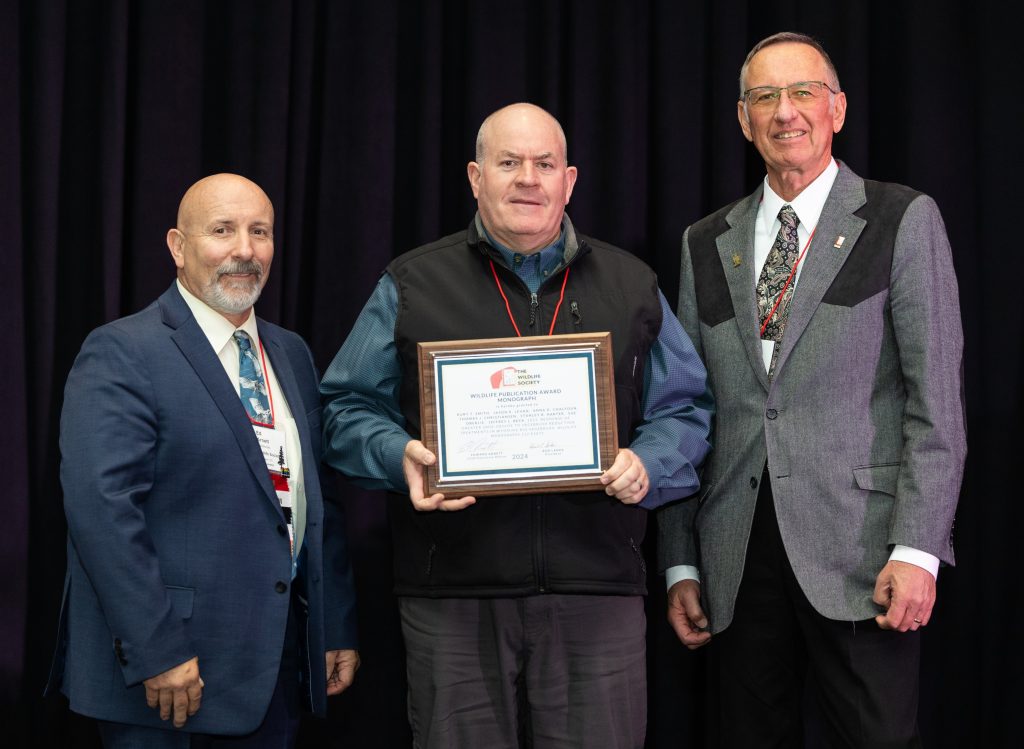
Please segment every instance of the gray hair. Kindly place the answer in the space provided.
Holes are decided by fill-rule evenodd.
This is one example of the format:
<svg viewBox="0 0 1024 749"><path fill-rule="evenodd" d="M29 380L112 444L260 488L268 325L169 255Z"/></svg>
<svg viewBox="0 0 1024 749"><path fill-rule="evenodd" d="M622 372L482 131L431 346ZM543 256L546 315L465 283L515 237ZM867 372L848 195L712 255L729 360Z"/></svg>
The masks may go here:
<svg viewBox="0 0 1024 749"><path fill-rule="evenodd" d="M827 82L836 93L841 90L836 69L830 57L821 44L811 36L797 32L779 32L759 41L750 51L741 67L739 79L740 96L742 100L745 89L745 81L749 66L754 56L759 52L767 47L783 43L793 43L804 44L813 48L820 54L826 64L828 78ZM833 98L830 94L830 103Z"/></svg>

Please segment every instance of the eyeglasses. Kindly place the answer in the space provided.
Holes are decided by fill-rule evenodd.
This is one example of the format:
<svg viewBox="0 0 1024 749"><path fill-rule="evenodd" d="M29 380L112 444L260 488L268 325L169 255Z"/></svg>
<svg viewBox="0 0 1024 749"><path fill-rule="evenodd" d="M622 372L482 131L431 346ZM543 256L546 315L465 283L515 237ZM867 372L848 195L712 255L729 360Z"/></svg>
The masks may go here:
<svg viewBox="0 0 1024 749"><path fill-rule="evenodd" d="M804 81L794 83L784 87L768 86L754 87L743 92L741 100L745 100L748 105L759 109L767 109L775 107L780 100L782 91L786 90L791 104L798 107L811 107L829 94L837 94L829 85L821 81Z"/></svg>

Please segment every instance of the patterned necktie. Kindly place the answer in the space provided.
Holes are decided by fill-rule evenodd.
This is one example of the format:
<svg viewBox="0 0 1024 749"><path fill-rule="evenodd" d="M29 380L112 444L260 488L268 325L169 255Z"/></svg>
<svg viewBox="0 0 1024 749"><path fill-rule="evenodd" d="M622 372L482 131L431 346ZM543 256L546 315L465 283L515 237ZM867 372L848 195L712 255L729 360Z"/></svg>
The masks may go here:
<svg viewBox="0 0 1024 749"><path fill-rule="evenodd" d="M253 349L249 335L243 331L236 331L233 335L239 347L239 395L245 409L252 421L269 426L273 426L273 418L269 402L267 387L258 356Z"/></svg>
<svg viewBox="0 0 1024 749"><path fill-rule="evenodd" d="M792 280L787 284L799 254L798 217L790 205L786 204L780 210L778 217L781 223L779 231L760 274L756 287L759 323L762 330L761 339L775 341L768 373L769 380L773 376L779 353L795 285ZM771 313L778 300L777 308ZM785 287L785 293L778 299Z"/></svg>

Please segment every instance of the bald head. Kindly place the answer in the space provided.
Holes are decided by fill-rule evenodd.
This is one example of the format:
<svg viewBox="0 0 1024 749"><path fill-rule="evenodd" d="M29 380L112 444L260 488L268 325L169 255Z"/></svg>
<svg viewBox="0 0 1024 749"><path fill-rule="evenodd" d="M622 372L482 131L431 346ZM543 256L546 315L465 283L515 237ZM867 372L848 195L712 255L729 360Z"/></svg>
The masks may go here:
<svg viewBox="0 0 1024 749"><path fill-rule="evenodd" d="M552 128L561 147L560 155L563 163L567 163L567 144L564 132L559 122L552 115L542 108L529 103L517 103L506 106L494 112L485 119L479 128L476 143L476 162L483 162L488 140L493 126L506 122L529 122L534 127L547 125Z"/></svg>
<svg viewBox="0 0 1024 749"><path fill-rule="evenodd" d="M542 249L557 240L560 234L565 207L569 201L577 174L576 168L567 165L565 136L557 120L544 110L534 105L521 103L508 106L490 115L480 127L477 143L477 160L467 164L467 173L483 224L491 238L513 251L528 254Z"/></svg>
<svg viewBox="0 0 1024 749"><path fill-rule="evenodd" d="M168 231L167 244L178 270L178 279L187 290L239 327L246 320L266 281L274 253L273 236L274 213L272 204L264 191L252 181L239 175L223 173L201 179L189 188L180 202L176 227Z"/></svg>
<svg viewBox="0 0 1024 749"><path fill-rule="evenodd" d="M180 229L195 222L197 218L201 218L211 205L227 197L233 197L247 199L257 203L265 203L273 218L273 208L270 200L263 190L254 182L240 175L229 173L218 173L201 179L189 187L179 203L176 226Z"/></svg>

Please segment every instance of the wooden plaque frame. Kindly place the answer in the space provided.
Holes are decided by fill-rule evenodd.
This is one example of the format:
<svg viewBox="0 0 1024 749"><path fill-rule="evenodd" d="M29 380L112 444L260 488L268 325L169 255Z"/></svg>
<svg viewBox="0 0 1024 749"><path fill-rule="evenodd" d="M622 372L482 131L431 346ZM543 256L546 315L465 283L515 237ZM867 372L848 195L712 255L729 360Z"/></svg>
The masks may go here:
<svg viewBox="0 0 1024 749"><path fill-rule="evenodd" d="M427 497L439 492L450 498L557 492L590 491L604 489L598 478L614 461L618 451L617 422L611 332L513 338L481 339L418 343L420 392L421 441L439 458L434 465L426 467L424 492ZM580 385L592 390L592 401L596 403L596 435L599 466L582 474L578 472L532 476L527 473L512 478L487 476L443 477L438 415L440 396L435 379L435 364L446 359L470 360L478 358L492 362L499 368L510 360L519 361L532 354L555 356L562 352L576 357L581 352L592 352L593 379ZM496 356L507 352L509 359ZM508 470L519 470L510 465Z"/></svg>

